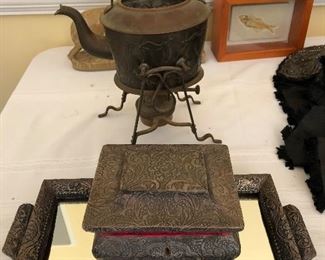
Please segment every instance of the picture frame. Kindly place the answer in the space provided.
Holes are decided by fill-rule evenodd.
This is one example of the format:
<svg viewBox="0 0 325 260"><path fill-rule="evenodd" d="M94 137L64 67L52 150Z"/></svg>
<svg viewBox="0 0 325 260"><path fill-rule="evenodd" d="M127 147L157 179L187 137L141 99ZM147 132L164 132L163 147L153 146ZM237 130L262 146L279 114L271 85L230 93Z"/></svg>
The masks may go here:
<svg viewBox="0 0 325 260"><path fill-rule="evenodd" d="M74 202L87 201L89 196L93 179L61 179L57 180L44 180L41 186L35 205L27 204L21 205L17 211L16 215L2 250L7 255L14 259L27 259L34 260L47 259L50 251L57 211L59 203L69 201ZM235 175L235 181L240 198L245 199L257 199L260 207L262 217L274 256L276 260L286 259L287 260L308 260L314 257L316 253L300 213L298 209L292 205L282 206L272 179L271 175L267 174L251 174L247 175Z"/></svg>
<svg viewBox="0 0 325 260"><path fill-rule="evenodd" d="M228 61L264 58L270 57L285 56L303 47L308 27L311 12L313 5L313 0L214 0L212 38L211 49L218 61Z"/></svg>

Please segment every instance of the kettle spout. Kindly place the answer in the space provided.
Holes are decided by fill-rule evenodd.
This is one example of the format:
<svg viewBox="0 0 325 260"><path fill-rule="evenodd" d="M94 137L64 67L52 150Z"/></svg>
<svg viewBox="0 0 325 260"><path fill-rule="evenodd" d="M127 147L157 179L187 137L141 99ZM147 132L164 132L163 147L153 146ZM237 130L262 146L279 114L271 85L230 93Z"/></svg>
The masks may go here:
<svg viewBox="0 0 325 260"><path fill-rule="evenodd" d="M106 38L102 36L94 34L89 28L86 22L80 13L75 9L71 7L60 5L60 7L55 13L55 15L65 15L71 18L75 24L79 38L80 44L88 53L97 57L108 59L113 59L110 47Z"/></svg>

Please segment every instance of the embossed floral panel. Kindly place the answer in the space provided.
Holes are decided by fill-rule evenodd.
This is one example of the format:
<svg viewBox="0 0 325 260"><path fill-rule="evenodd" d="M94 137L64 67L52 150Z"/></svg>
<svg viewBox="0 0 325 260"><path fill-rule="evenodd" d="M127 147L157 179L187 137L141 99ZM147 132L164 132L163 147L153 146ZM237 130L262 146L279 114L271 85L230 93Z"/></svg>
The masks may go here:
<svg viewBox="0 0 325 260"><path fill-rule="evenodd" d="M98 232L105 231L148 232L175 231L208 231L213 232L226 231L235 232L243 229L243 221L238 196L234 184L234 180L227 146L222 145L105 145L100 157L83 224L85 230Z"/></svg>

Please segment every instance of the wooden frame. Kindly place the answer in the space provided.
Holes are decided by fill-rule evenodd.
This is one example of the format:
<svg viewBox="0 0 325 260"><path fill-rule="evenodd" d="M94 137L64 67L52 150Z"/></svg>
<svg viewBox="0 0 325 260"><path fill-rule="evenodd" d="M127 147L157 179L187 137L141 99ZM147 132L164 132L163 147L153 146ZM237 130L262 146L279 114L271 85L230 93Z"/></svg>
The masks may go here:
<svg viewBox="0 0 325 260"><path fill-rule="evenodd" d="M294 9L289 32L288 42L271 42L247 44L242 44L227 46L228 33L228 29L230 25L231 10L233 5L262 4L267 4L286 3L286 0L214 0L212 38L212 43L211 48L218 61L225 61L262 58L270 57L285 56L293 52L298 49L303 48L309 22L309 20L313 4L313 0L296 0L295 2Z"/></svg>
<svg viewBox="0 0 325 260"><path fill-rule="evenodd" d="M35 206L28 204L24 204L20 206L10 230L3 248L3 252L14 259L28 260L36 260L47 259L50 251L56 217L57 209L59 202L66 201L87 201L89 196L92 183L92 179L62 179L60 180L44 180L41 187ZM274 257L277 260L308 260L314 257L316 253L300 213L298 209L291 205L282 206L275 188L271 175L265 174L252 174L250 175L235 175L235 180L238 192L241 198L251 198L258 199L262 217L267 232Z"/></svg>

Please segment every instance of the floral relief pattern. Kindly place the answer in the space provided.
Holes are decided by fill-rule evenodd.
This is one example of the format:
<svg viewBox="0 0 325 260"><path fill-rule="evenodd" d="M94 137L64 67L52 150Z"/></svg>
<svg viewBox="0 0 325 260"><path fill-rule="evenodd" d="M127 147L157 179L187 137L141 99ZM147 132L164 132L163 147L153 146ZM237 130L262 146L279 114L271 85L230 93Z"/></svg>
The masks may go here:
<svg viewBox="0 0 325 260"><path fill-rule="evenodd" d="M181 231L207 230L214 231L237 231L243 229L243 221L237 193L235 187L228 150L226 146L220 145L139 145L135 146L129 145L108 145L103 148L96 173L83 224L84 228L89 231L111 231L124 230L133 231L140 230L161 231L165 230Z"/></svg>
<svg viewBox="0 0 325 260"><path fill-rule="evenodd" d="M12 225L10 229L10 231L5 242L3 249L2 249L4 253L13 258L16 258L17 256L18 251L21 245L21 241L22 237L24 237L29 220L34 207L33 205L29 204L22 204L18 209L15 218L15 220Z"/></svg>
<svg viewBox="0 0 325 260"><path fill-rule="evenodd" d="M123 259L150 259L154 258L163 259L223 259L223 260L236 258L240 252L240 244L237 234L228 234L230 235L208 236L193 236L161 237L148 238L138 237L103 237L99 235L95 235L95 239L93 247L94 256L98 258L111 259L116 259L117 256Z"/></svg>
<svg viewBox="0 0 325 260"><path fill-rule="evenodd" d="M72 201L77 202L87 200L93 183L93 179L63 179L59 180L44 180L34 208L31 217L23 212L19 211L9 232L6 242L2 250L14 259L23 260L34 260L45 259L50 249L50 244L53 233L57 206L60 201ZM250 174L246 175L235 175L235 183L239 195L242 198L248 197L258 199L263 220L274 256L276 260L300 259L305 260L309 260L315 257L316 252L300 213L296 208L291 205L286 206L282 208L272 178L269 174ZM237 247L228 248L229 242L225 240L220 241L221 244L219 248L226 250L230 254ZM26 224L27 228L25 235L17 236L17 232L25 229ZM130 249L127 243L120 244L125 252ZM149 255L140 259L152 259ZM183 255L176 256L185 259L189 259ZM133 256L128 259L139 259ZM214 256L214 260L222 259ZM30 220L25 224L26 217ZM100 163L99 167L103 167L103 163ZM206 246L203 250L208 250ZM157 252L153 249L152 253ZM113 259L119 259L117 256ZM180 254L184 252L180 250ZM15 246L21 244L21 246Z"/></svg>
<svg viewBox="0 0 325 260"><path fill-rule="evenodd" d="M173 153L171 153L160 151L153 153L150 151L141 151L137 152L133 151L126 151L125 162L121 179L121 190L132 191L168 191L191 192L203 192L207 193L207 177L203 154L195 151L188 151L184 152L180 151L175 157Z"/></svg>

